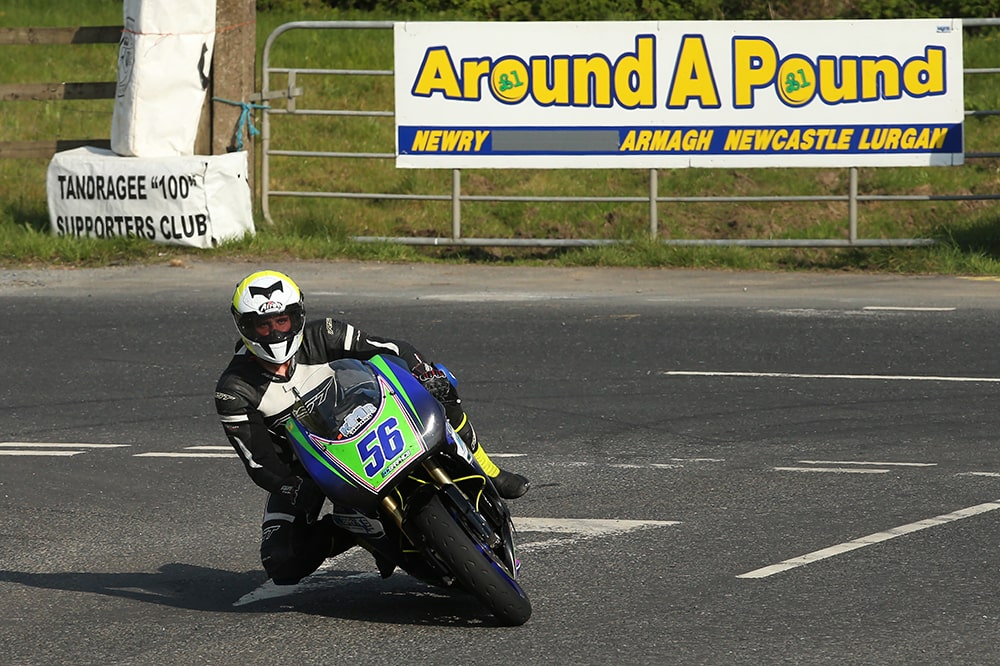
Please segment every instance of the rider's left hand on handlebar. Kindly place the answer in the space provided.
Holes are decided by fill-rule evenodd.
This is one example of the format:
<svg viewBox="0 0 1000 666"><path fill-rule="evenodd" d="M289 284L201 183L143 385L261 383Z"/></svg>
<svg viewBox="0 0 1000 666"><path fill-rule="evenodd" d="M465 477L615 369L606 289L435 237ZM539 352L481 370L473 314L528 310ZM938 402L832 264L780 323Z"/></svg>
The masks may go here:
<svg viewBox="0 0 1000 666"><path fill-rule="evenodd" d="M453 388L446 374L441 370L426 362L414 366L411 370L412 374L417 378L428 392L437 400L443 401L449 398L453 390Z"/></svg>

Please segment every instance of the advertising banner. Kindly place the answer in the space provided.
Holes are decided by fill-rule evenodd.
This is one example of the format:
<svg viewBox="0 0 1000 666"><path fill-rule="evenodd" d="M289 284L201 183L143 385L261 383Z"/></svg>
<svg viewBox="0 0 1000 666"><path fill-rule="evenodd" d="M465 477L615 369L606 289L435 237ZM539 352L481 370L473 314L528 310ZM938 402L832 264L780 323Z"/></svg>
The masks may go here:
<svg viewBox="0 0 1000 666"><path fill-rule="evenodd" d="M672 22L550 22L542 23L402 22L394 25L396 166L420 168L611 168L913 166L962 164L964 155L963 25L959 19L911 20Z"/></svg>
<svg viewBox="0 0 1000 666"><path fill-rule="evenodd" d="M247 178L247 152L235 152L222 155L151 158L124 157L103 149L84 147L59 153L52 158L47 171L47 197L52 233L59 236L105 238L124 236L141 238L160 243L210 248L223 241L254 233L251 196Z"/></svg>

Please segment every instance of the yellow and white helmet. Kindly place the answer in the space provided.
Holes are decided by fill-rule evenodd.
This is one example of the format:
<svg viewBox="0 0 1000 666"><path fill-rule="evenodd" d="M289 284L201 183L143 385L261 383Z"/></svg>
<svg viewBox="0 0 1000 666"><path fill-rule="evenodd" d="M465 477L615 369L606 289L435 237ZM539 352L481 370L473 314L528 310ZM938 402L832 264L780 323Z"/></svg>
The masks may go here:
<svg viewBox="0 0 1000 666"><path fill-rule="evenodd" d="M250 274L238 284L233 295L231 311L234 321L242 339L249 351L262 360L279 365L289 360L296 352L302 343L305 314L301 291L293 280L281 272L266 270Z"/></svg>

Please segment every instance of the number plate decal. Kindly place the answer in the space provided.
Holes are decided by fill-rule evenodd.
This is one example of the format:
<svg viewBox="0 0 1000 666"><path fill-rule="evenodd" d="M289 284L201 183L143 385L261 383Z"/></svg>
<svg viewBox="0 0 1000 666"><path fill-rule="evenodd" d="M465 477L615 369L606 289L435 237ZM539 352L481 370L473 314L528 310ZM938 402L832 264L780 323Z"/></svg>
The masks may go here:
<svg viewBox="0 0 1000 666"><path fill-rule="evenodd" d="M340 470L363 486L368 487L377 492L384 484L405 468L407 462L426 450L420 431L385 380L380 377L379 381L382 385L384 400L377 413L371 415L367 423L352 436L334 441L323 439L310 433L310 438L322 455Z"/></svg>

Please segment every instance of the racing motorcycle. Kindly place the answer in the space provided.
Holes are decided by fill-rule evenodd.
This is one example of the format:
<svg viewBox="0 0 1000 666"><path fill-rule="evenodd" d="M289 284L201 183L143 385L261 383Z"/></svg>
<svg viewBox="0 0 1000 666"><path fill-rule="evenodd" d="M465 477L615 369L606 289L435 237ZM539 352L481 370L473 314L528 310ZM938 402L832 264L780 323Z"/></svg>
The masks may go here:
<svg viewBox="0 0 1000 666"><path fill-rule="evenodd" d="M447 421L443 406L434 399L396 356L381 355L365 361L344 358L316 368L295 403L285 427L303 465L333 504L333 521L355 535L360 545L373 554L381 574L387 578L397 566L412 576L431 585L461 588L475 596L504 625L521 625L531 617L531 603L517 581L520 563L516 556L513 526L509 509L460 436ZM454 384L454 376L442 366L438 366Z"/></svg>

